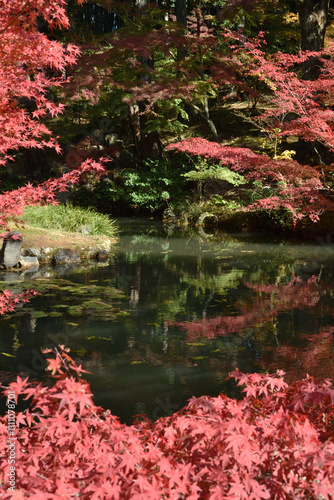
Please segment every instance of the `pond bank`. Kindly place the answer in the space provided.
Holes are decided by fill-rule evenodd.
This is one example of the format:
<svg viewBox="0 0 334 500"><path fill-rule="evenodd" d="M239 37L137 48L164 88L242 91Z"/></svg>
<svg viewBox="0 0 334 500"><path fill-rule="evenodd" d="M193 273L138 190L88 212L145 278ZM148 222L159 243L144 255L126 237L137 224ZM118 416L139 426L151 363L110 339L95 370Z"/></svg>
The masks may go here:
<svg viewBox="0 0 334 500"><path fill-rule="evenodd" d="M78 265L83 261L91 260L102 261L109 258L113 244L118 240L104 236L94 236L90 234L85 234L73 233L60 230L53 230L26 226L16 233L22 234L22 240L21 258L16 265L3 265L3 267L24 268L33 267L37 267L41 264L68 265Z"/></svg>
<svg viewBox="0 0 334 500"><path fill-rule="evenodd" d="M250 211L233 209L226 210L203 206L199 204L196 206L191 206L186 210L180 212L169 209L165 210L162 219L165 224L170 227L177 226L181 228L192 227L201 233L207 233L211 234L213 229L220 231L231 233L239 232L244 233L256 232L261 233L265 232L278 237L283 237L296 238L304 240L315 240L318 238L329 238L333 230L333 213L329 212L325 212L321 214L318 221L314 222L308 217L293 222L291 214L275 212L270 213L268 210L254 210Z"/></svg>

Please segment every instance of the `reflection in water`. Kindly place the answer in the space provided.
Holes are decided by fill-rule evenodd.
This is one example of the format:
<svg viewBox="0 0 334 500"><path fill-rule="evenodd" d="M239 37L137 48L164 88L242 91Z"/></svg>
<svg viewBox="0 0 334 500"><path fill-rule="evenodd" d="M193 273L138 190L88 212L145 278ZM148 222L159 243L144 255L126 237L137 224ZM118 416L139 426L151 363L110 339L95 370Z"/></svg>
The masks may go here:
<svg viewBox="0 0 334 500"><path fill-rule="evenodd" d="M203 234L182 233L178 229L168 234L160 223L141 221L124 221L121 226L123 230L117 250L107 266L87 268L82 272L75 272L56 278L11 277L11 283L2 283L15 292L32 286L41 293L18 312L1 320L0 346L2 370L29 372L40 379L44 375L45 360L40 353L40 346L49 347L59 343L69 346L74 357L92 374L88 377L97 403L111 410L129 423L134 414L145 413L152 418L168 415L183 406L188 398L205 394L216 395L222 391L233 397L235 389L231 382L225 380L228 372L238 367L242 371L285 370L289 379L304 377L306 373L321 376L334 376L333 334L334 330L333 310L334 252L331 244L294 244L287 242L276 242L257 235L215 235L209 238Z"/></svg>
<svg viewBox="0 0 334 500"><path fill-rule="evenodd" d="M239 300L234 304L239 310L239 314L234 316L230 316L226 314L191 322L178 322L177 325L187 332L189 338L191 339L200 337L205 338L212 338L242 331L249 327L254 327L260 324L264 324L273 323L273 321L280 313L295 309L301 310L316 306L320 298L320 290L317 277L313 276L304 283L300 277L293 276L289 283L285 285L280 284L266 285L253 285L244 281L244 285L258 293L248 301Z"/></svg>

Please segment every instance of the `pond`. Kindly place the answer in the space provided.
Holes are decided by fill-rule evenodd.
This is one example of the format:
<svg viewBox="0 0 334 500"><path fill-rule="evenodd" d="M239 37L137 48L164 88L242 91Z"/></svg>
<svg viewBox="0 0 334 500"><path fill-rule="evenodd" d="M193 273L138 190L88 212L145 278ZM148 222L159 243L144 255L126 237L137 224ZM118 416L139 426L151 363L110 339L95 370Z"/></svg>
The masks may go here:
<svg viewBox="0 0 334 500"><path fill-rule="evenodd" d="M83 270L66 269L56 276L9 273L1 273L2 286L14 292L33 287L39 294L15 313L0 318L0 369L4 372L26 372L37 379L45 377L45 360L39 348L63 344L70 347L72 356L91 373L85 377L90 381L96 403L111 410L122 422L131 423L133 415L144 414L153 419L168 415L181 408L191 396L225 394L232 396L237 394L233 383L225 378L231 370L264 372L283 368L289 381L304 377L306 373L320 377L334 377L334 246L329 239L310 242L281 241L262 234L208 234L189 229L165 228L159 221L120 219L121 236L115 252L107 263L87 267Z"/></svg>

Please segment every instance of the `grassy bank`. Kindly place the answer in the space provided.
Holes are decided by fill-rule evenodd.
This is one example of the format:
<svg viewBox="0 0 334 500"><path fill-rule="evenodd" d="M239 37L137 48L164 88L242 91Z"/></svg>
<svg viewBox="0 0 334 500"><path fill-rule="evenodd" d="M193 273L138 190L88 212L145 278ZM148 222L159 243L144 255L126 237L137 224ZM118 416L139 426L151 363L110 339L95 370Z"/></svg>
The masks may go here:
<svg viewBox="0 0 334 500"><path fill-rule="evenodd" d="M43 247L78 249L78 248L99 246L108 240L115 243L117 239L118 230L115 222L105 215L89 209L84 209L70 205L51 205L43 206L37 205L26 207L22 217L25 226L12 226L12 229L20 230L23 235L23 248L35 247L39 248Z"/></svg>
<svg viewBox="0 0 334 500"><path fill-rule="evenodd" d="M99 213L93 209L77 207L70 204L64 205L48 205L44 206L38 205L26 207L22 217L28 226L52 230L64 231L74 233L88 234L94 236L106 236L112 239L116 239L117 235L117 227L115 221L111 220L107 215Z"/></svg>

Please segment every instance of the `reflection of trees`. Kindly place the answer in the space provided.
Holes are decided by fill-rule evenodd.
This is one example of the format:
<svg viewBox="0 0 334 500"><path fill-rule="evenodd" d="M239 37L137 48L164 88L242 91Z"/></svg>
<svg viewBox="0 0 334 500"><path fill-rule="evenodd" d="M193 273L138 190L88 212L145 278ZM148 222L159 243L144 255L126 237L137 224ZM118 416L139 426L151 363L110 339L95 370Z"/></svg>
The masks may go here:
<svg viewBox="0 0 334 500"><path fill-rule="evenodd" d="M297 311L308 311L311 321L301 321L302 332L308 329L318 330L325 315L331 312L330 285L333 276L329 266L323 274L321 263L300 259L296 261L296 248L288 249L288 257L281 249L265 247L261 254L246 249L240 250L240 243L234 249L232 241L224 248L206 247L197 240L195 247L191 246L189 256L184 252L164 253L166 246L160 246L161 256L149 254L127 254L123 257L127 262L128 289L123 290L128 296L130 290L136 290L136 304L133 304L131 316L126 319L128 343L123 339L124 357L134 363L147 363L155 366L182 363L190 367L200 363L209 371L219 371L227 362L228 368L258 366L270 348L279 356L279 350L286 343L290 345L292 352L302 337L298 329L298 323L301 319ZM175 250L174 242L164 240L164 244ZM187 342L180 333L180 328L187 332ZM303 278L294 274L294 268L302 272ZM202 244L201 252L196 251ZM189 242L183 241L185 247Z"/></svg>
<svg viewBox="0 0 334 500"><path fill-rule="evenodd" d="M152 305L158 311L156 321L160 323L166 320L173 321L176 316L185 316L192 321L200 320L213 314L215 307L220 307L219 302L229 301L234 316L239 315L233 306L238 287L245 288L241 278L253 282L269 282L273 280L277 283L291 273L300 248L283 244L278 245L262 244L256 241L250 244L240 238L230 237L208 242L199 236L180 239L174 238L167 235L163 238L157 236L155 231L151 230L143 234L122 237L123 252L121 258L127 267L126 280L117 282L115 286L121 286L127 295L131 295L134 310L145 302ZM236 328L241 327L236 322Z"/></svg>
<svg viewBox="0 0 334 500"><path fill-rule="evenodd" d="M200 382L193 377L200 372L201 384L207 376L221 388L228 371L237 367L244 371L271 366L296 370L305 364L311 373L317 362L333 370L329 353L332 348L332 336L321 329L331 322L333 270L324 260L298 258L298 247L247 244L241 241L207 242L199 238L178 240L171 237L158 238L153 234L123 238L119 255L105 269L87 269L84 276L72 274L68 279L45 280L40 284L42 293L31 303L44 317L38 316L36 334L25 339L25 345L17 348L20 356L25 348L39 348L38 342L47 336L47 328L58 340L58 331L63 331L66 321L76 325L78 335L71 335L70 346L78 356L82 356L86 368L93 371L103 385L108 378L111 387L118 383L119 373L145 373L149 377L168 368L181 387L195 391ZM104 316L97 308L96 298L109 305L126 310L127 315ZM8 326L1 351L13 353L11 331ZM68 317L67 312L77 306L82 308L86 295L93 300L86 315L83 309ZM17 363L16 358L8 358L7 362ZM293 268L304 278L294 276ZM60 299L62 307L54 310ZM17 340L23 344L21 332ZM179 327L188 332L186 337ZM113 292L114 287L123 293ZM49 297L45 303L46 289ZM58 311L59 317L51 316ZM56 293L53 299L49 292Z"/></svg>
<svg viewBox="0 0 334 500"><path fill-rule="evenodd" d="M165 318L173 320L177 315L186 314L190 314L195 317L199 316L203 318L212 313L209 307L212 307L215 300L220 300L228 295L231 290L236 289L244 273L243 270L234 269L222 271L218 268L217 274L208 273L206 269L201 266L200 259L198 259L196 273L188 271L185 269L178 267L179 278L177 285L173 291L172 298L170 295L170 290L164 289L159 290L159 310L164 314ZM173 272L173 264L169 263L166 267L168 271Z"/></svg>
<svg viewBox="0 0 334 500"><path fill-rule="evenodd" d="M305 282L299 277L294 276L288 284L254 285L246 282L243 284L258 294L249 301L243 300L239 300L235 305L240 312L240 314L232 316L218 316L211 318L204 318L200 321L192 322L177 322L176 324L181 328L186 331L189 339L193 339L201 337L208 338L213 338L220 336L242 331L244 329L251 326L257 326L271 321L280 313L294 309L303 309L315 306L320 299L321 291L317 277L313 276Z"/></svg>

